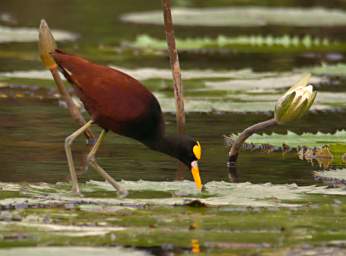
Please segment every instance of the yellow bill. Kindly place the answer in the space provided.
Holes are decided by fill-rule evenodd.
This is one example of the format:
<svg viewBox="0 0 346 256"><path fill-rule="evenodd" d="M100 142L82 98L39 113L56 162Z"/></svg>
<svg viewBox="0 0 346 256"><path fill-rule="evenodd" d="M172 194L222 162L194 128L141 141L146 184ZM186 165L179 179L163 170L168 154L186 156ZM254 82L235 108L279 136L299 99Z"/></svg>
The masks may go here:
<svg viewBox="0 0 346 256"><path fill-rule="evenodd" d="M199 170L198 163L197 161L193 161L191 164L191 170L193 177L195 183L198 190L201 190L202 188L202 182L200 176Z"/></svg>

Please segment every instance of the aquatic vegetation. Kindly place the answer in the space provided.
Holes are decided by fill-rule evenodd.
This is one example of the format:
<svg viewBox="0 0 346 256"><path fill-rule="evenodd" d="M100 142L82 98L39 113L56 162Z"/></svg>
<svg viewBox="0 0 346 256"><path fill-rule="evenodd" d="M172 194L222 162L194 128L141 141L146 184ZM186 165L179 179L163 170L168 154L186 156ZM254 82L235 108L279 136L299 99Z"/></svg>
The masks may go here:
<svg viewBox="0 0 346 256"><path fill-rule="evenodd" d="M269 112L273 111L276 100L280 97L283 89L287 88L301 77L301 73L272 73L268 72L260 73L249 70L229 71L197 70L185 70L183 74L185 89L186 102L185 103L186 111L191 112L212 112L216 111L227 112ZM30 96L51 99L57 98L50 91L54 86L50 79L49 71L18 71L1 73L0 76L5 85L11 85L4 95L4 97L10 98L14 97L11 88L17 93L21 93L25 98ZM164 112L175 112L175 107L173 97L169 86L170 82L171 71L164 69L133 69L119 68L136 78L141 80L158 98L162 107ZM346 106L344 99L346 93L340 92L320 92L316 103L312 107L313 110L326 110L342 108ZM310 81L314 84L319 84L329 80L322 77L313 76ZM37 91L37 88L43 88L50 89L47 91L41 90ZM16 87L15 85L26 85ZM30 88L35 89L33 92Z"/></svg>
<svg viewBox="0 0 346 256"><path fill-rule="evenodd" d="M14 25L12 24L17 24L17 20L9 13L0 13L0 21L4 22L5 24L9 24Z"/></svg>
<svg viewBox="0 0 346 256"><path fill-rule="evenodd" d="M69 256L81 255L88 256L97 256L95 255L110 256L118 255L125 256L148 256L152 254L142 251L137 251L133 249L124 248L118 247L106 248L84 247L38 247L40 248L32 247L26 247L28 248L4 249L0 249L0 255L14 256L19 255L35 256L42 255L47 255L58 256L62 255Z"/></svg>
<svg viewBox="0 0 346 256"><path fill-rule="evenodd" d="M241 132L237 138L233 140L229 153L229 159L227 164L230 167L234 166L237 160L239 153L240 149L247 139L255 133L261 132L269 128L273 128L277 125L282 125L296 120L302 117L309 110L313 103L316 97L317 92L313 92L313 86L308 84L311 77L311 74L306 75L292 86L284 95L279 98L275 106L274 114L274 118L269 119L252 125L247 128Z"/></svg>
<svg viewBox="0 0 346 256"><path fill-rule="evenodd" d="M315 38L309 35L305 35L304 37L286 35L277 37L270 35L254 35L250 36L246 35L242 36L231 37L220 35L215 38L188 38L184 39L178 38L176 40L177 46L179 50L217 49L217 48L237 50L238 51L264 51L268 48L282 52L286 50L294 50L298 51L331 49L335 49L342 46L337 42L332 42L327 38ZM133 43L124 44L131 47L146 50L166 50L167 46L164 40L157 39L147 35L139 35Z"/></svg>
<svg viewBox="0 0 346 256"><path fill-rule="evenodd" d="M271 76L275 74L270 72L264 73L258 73L254 72L250 69L223 71L211 70L185 70L181 73L184 80L209 78L210 79L231 79L246 79L244 78L252 79ZM171 70L167 69L153 68L147 68L149 67L133 69L117 66L110 66L129 74L139 80L160 79L164 79L166 80L171 79ZM0 77L17 78L40 79L49 80L50 76L49 72L45 70L25 70L27 71L22 71L4 72L0 73Z"/></svg>
<svg viewBox="0 0 346 256"><path fill-rule="evenodd" d="M269 92L277 92L281 89L285 89L288 88L297 81L301 79L302 74L297 72L290 72L286 73L254 73L258 75L253 77L235 79L216 81L205 81L206 86L207 88L216 90L219 89L226 89L235 91L262 92L268 91ZM315 76L311 76L310 83L314 84L318 84L324 81L321 77Z"/></svg>
<svg viewBox="0 0 346 256"><path fill-rule="evenodd" d="M42 19L39 31L39 41L38 39L39 51L40 57L42 62L46 68L51 70L57 67L57 65L54 60L50 54L51 53L56 49L57 49L57 45L55 40L52 34L49 29L48 24L43 20Z"/></svg>
<svg viewBox="0 0 346 256"><path fill-rule="evenodd" d="M279 8L267 7L258 7L248 6L246 7L205 8L204 9L192 8L176 8L173 10L174 24L184 26L230 26L257 27L273 25L286 26L308 27L333 26L341 26L346 24L346 12L335 9L313 8L293 8L283 7ZM122 20L128 22L147 24L154 24L158 25L163 23L163 19L161 11L149 11L147 12L130 13L122 16Z"/></svg>
<svg viewBox="0 0 346 256"><path fill-rule="evenodd" d="M85 120L81 113L81 104L75 103L76 101L72 98L70 94L67 90L62 80L58 69L58 65L52 55L57 49L57 45L55 40L45 20L41 20L39 31L39 36L38 47L40 57L43 64L50 72L55 83L63 103L64 103L70 114L72 118L75 122L81 126L86 124ZM94 141L96 137L90 129L86 129L84 133L88 141Z"/></svg>
<svg viewBox="0 0 346 256"><path fill-rule="evenodd" d="M346 218L345 184L333 178L330 183L312 176L312 172L330 166L340 168L346 161L346 136L345 127L344 115L346 108L343 64L316 66L319 62L335 63L344 59L345 53L343 30L346 3L319 1L317 9L304 7L297 1L270 1L240 0L224 1L177 0L171 2L176 6L192 7L187 11L204 9L183 21L177 14L177 22L194 23L197 18L210 27L186 26L177 29L178 49L181 53L187 110L188 130L205 145L205 159L202 163L207 190L199 194L191 181L165 182L176 178L176 162L164 156L151 154L143 146L125 138L111 135L100 152L104 165L114 178L125 177L120 183L129 190L128 198L120 199L108 183L93 180L99 177L90 171L79 173L83 198L71 194L63 146L64 136L75 128L66 111L58 107L60 99L48 72L42 71L36 48L37 32L33 41L1 44L0 55L0 142L1 180L17 183L0 183L0 255L76 254L95 255L189 255L197 252L203 255L256 255L345 254L346 232L342 224ZM3 0L2 4L6 14L0 13L0 21L15 30L21 27L29 28L41 18L43 10L48 20L61 29L78 33L78 40L64 42L60 45L69 52L75 52L99 63L118 67L141 81L157 96L163 108L169 133L175 129L175 108L171 86L171 72L167 67L166 47L159 38L164 36L161 26L127 24L118 18L127 12L160 9L159 1L105 1L87 1L86 5L77 0L65 1L63 6L57 0L40 7L42 1L31 1L24 11L20 0ZM263 138L263 144L251 144L255 149L242 155L238 184L219 181L230 179L225 163L225 150L220 137L228 129L235 134L248 125L272 116L276 100L304 73L310 73L312 68L312 82L320 91L309 115L299 123L288 126L289 133L285 134L285 127L279 128L273 136L278 135L277 146L268 145L270 138ZM74 151L77 166L86 159L85 140L76 141ZM227 14L217 13L219 17L209 18L207 11L216 6ZM308 135L302 143L309 146L298 148L300 134ZM296 134L283 145L292 130ZM262 8L245 6L249 4L267 6ZM251 10L256 10L254 19L248 15ZM230 16L229 9L237 10L237 14ZM305 161L297 161L297 152ZM305 160L314 162L312 168ZM252 27L234 27L238 24ZM245 10L241 18L238 11ZM191 178L188 172L183 179Z"/></svg>
<svg viewBox="0 0 346 256"><path fill-rule="evenodd" d="M316 180L320 180L324 182L326 184L333 187L343 186L346 185L346 170L344 169L337 169L335 170L321 171L317 171L313 174Z"/></svg>
<svg viewBox="0 0 346 256"><path fill-rule="evenodd" d="M37 40L37 29L35 28L11 28L3 26L0 26L0 43L19 42L36 42ZM53 33L57 40L62 41L72 41L76 39L77 35L70 32L58 30L54 30Z"/></svg>
<svg viewBox="0 0 346 256"><path fill-rule="evenodd" d="M297 134L288 130L286 134L279 134L275 133L269 134L255 134L248 139L248 143L260 144L264 144L266 143L275 146L282 146L283 143L288 145L291 147L305 146L310 147L315 147L327 144L329 145L331 144L344 143L346 144L346 130L341 130L334 133L325 133L319 132L315 133L307 133Z"/></svg>
<svg viewBox="0 0 346 256"><path fill-rule="evenodd" d="M71 194L67 183L50 184L42 183L38 184L0 183L0 189L18 190L24 198L7 199L0 200L1 207L8 206L5 210L3 207L0 216L0 227L2 231L0 238L1 253L8 255L19 253L30 255L45 254L48 249L53 256L57 251L66 252L61 246L67 246L68 253L82 253L86 255L107 255L111 253L126 255L148 255L153 247L167 252L184 249L185 253L196 251L212 253L216 255L242 251L258 253L264 251L269 252L287 248L293 245L298 246L302 243L331 242L346 235L339 223L329 219L345 219L344 198L337 195L345 195L344 189L313 186L282 185L216 182L207 183L208 197L196 197L198 194L191 194L194 188L193 182L187 181L164 182L142 181L121 181L122 185L130 191L142 192L151 190L147 197L139 199L133 198L76 197ZM110 184L103 182L91 181L81 187L83 193L89 191L109 193L115 194ZM171 192L170 197L153 199L151 195L163 191ZM145 251L121 248L121 246L140 248ZM103 211L109 207L117 210ZM26 247L17 250L18 245ZM178 204L173 203L173 199L177 199ZM88 246L83 249L77 246Z"/></svg>
<svg viewBox="0 0 346 256"><path fill-rule="evenodd" d="M280 98L278 100L276 104L274 113L275 117L275 121L279 124L283 124L291 122L296 120L302 117L310 108L313 104L317 94L317 91L313 91L313 86L308 84L311 77L310 73L294 85Z"/></svg>
<svg viewBox="0 0 346 256"><path fill-rule="evenodd" d="M342 131L338 131L333 134L318 132L314 134L310 133L297 134L290 131L285 134L278 134L274 133L270 134L261 134L263 135L255 134L249 138L247 142L242 145L242 149L248 151L257 151L269 153L277 152L281 152L284 154L288 152L296 152L299 159L309 161L313 166L315 160L321 169L327 169L334 165L340 166L345 164L346 146L346 141L345 139L346 131ZM225 142L228 147L232 146L237 136L235 134L230 136L225 136Z"/></svg>
<svg viewBox="0 0 346 256"><path fill-rule="evenodd" d="M342 77L346 76L346 64L342 63L337 63L339 64L323 64L319 67L314 67L310 69L313 74L318 75L338 76Z"/></svg>
<svg viewBox="0 0 346 256"><path fill-rule="evenodd" d="M0 209L12 209L19 205L25 208L47 207L51 206L64 207L69 204L73 208L93 205L97 206L118 207L125 209L129 207L162 206L186 206L196 202L209 207L234 206L271 207L275 206L292 208L301 206L297 202L297 200L303 200L306 195L313 194L346 195L346 191L339 189L330 190L325 187L311 186L298 186L294 184L284 185L262 184L218 182L214 181L205 184L205 191L201 195L192 181L188 181L157 182L140 180L138 181L122 181L118 183L130 192L130 197L126 198L118 198L111 185L105 182L91 181L81 186L81 192L88 194L92 192L104 193L102 197L79 197L75 196L70 192L70 188L67 183L59 183L55 185L42 183L38 184L28 184L18 188L21 196L14 198L0 199ZM131 191L142 192L148 191L147 198L131 196ZM157 192L170 192L157 198L153 197ZM8 187L7 183L0 183L0 188ZM113 198L104 196L106 192ZM292 199L293 203L288 202Z"/></svg>

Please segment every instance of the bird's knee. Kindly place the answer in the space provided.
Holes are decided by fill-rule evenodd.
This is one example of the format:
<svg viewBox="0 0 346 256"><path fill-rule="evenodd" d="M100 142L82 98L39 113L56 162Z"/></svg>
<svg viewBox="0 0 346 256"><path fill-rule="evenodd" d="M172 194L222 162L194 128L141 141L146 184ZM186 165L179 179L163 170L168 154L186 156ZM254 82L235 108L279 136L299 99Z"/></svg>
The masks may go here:
<svg viewBox="0 0 346 256"><path fill-rule="evenodd" d="M95 155L91 154L93 155L88 155L87 157L87 161L90 165L91 164L96 162Z"/></svg>
<svg viewBox="0 0 346 256"><path fill-rule="evenodd" d="M69 136L65 139L65 147L70 146L71 146L73 141L73 137Z"/></svg>

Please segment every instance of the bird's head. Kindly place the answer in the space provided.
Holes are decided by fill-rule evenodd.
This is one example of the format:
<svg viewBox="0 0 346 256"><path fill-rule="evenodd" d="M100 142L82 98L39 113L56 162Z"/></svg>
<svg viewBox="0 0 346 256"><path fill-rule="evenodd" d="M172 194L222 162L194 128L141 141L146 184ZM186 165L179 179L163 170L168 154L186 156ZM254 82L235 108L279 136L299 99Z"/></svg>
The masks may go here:
<svg viewBox="0 0 346 256"><path fill-rule="evenodd" d="M158 140L153 144L150 142L146 144L153 149L161 152L171 156L179 160L187 166L191 171L197 188L200 190L202 189L202 184L199 172L198 161L201 159L202 151L200 143L192 138L186 135L177 135L179 136L173 135L175 136L167 136L163 137Z"/></svg>
<svg viewBox="0 0 346 256"><path fill-rule="evenodd" d="M201 158L202 152L201 144L190 137L186 136L185 135L182 141L181 141L179 156L178 155L179 160L183 162L186 166L190 168L193 178L197 188L200 190L202 189L202 184L199 171L198 162Z"/></svg>

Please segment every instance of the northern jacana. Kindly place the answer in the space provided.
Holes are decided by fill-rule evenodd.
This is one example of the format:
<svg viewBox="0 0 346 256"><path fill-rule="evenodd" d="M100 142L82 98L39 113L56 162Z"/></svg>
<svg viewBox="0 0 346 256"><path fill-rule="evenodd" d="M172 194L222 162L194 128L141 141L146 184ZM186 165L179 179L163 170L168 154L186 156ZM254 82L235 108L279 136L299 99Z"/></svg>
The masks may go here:
<svg viewBox="0 0 346 256"><path fill-rule="evenodd" d="M55 50L51 54L65 78L72 84L77 95L83 103L91 118L85 125L66 138L65 143L65 148L73 185L72 190L77 193L80 192L72 156L71 145L73 141L94 123L98 125L103 129L100 135L92 149L88 155L88 163L108 181L119 193L127 194L126 190L121 188L117 182L96 162L95 155L101 144L108 130L121 135L132 138L144 144L149 148L163 153L173 157L179 160L190 168L196 185L198 189L202 188L198 165L198 161L201 157L201 148L200 143L188 136L182 136L176 135L172 136L166 135L163 115L158 101L155 96L138 81L134 78L118 70L104 66L95 64L77 56L65 53L60 50Z"/></svg>

